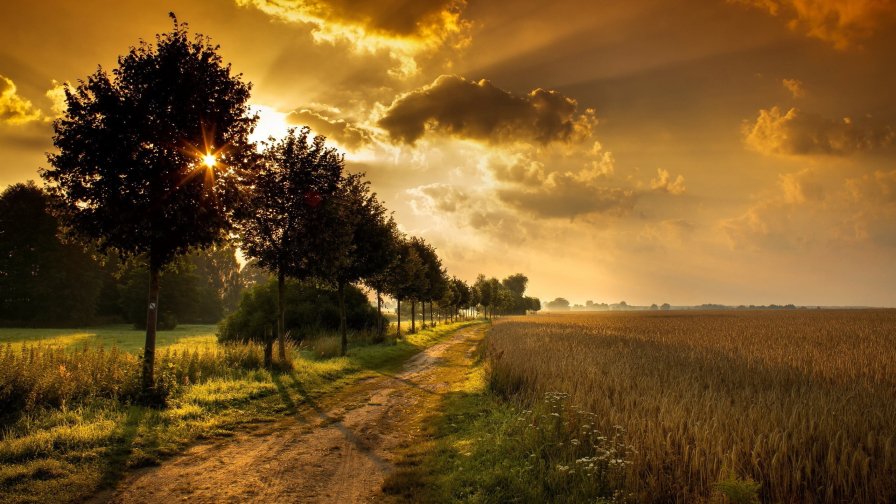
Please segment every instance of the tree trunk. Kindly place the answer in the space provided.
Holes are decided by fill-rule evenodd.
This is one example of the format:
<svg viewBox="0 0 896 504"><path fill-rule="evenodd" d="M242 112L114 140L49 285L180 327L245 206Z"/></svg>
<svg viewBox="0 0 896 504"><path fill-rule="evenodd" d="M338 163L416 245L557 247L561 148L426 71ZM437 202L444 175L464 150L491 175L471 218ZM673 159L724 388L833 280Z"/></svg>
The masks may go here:
<svg viewBox="0 0 896 504"><path fill-rule="evenodd" d="M272 364L273 346L274 338L271 327L269 326L265 328L264 343L264 366L267 370L272 368Z"/></svg>
<svg viewBox="0 0 896 504"><path fill-rule="evenodd" d="M410 332L413 334L416 330L415 321L416 323L416 301L412 299L411 302L411 321L412 323Z"/></svg>
<svg viewBox="0 0 896 504"><path fill-rule="evenodd" d="M345 286L344 282L339 282L338 288L340 319L341 345L341 356L345 356L347 352L347 344L348 346L347 335L346 310L345 303Z"/></svg>
<svg viewBox="0 0 896 504"><path fill-rule="evenodd" d="M154 374L154 367L158 310L158 304L160 285L159 283L160 267L150 264L150 282L148 296L146 331L142 373L142 388L143 394L147 397L151 397L155 387Z"/></svg>
<svg viewBox="0 0 896 504"><path fill-rule="evenodd" d="M378 288L376 291L377 303L377 338L383 338L384 335L382 321L382 303L381 294Z"/></svg>
<svg viewBox="0 0 896 504"><path fill-rule="evenodd" d="M397 325L396 344L397 340L401 339L401 299L396 296L397 306Z"/></svg>
<svg viewBox="0 0 896 504"><path fill-rule="evenodd" d="M285 279L285 275L281 269L278 275L278 317L277 324L278 352L280 360L286 362L285 333Z"/></svg>
<svg viewBox="0 0 896 504"><path fill-rule="evenodd" d="M434 309L433 302L431 299L430 304L430 325L434 327L433 311Z"/></svg>

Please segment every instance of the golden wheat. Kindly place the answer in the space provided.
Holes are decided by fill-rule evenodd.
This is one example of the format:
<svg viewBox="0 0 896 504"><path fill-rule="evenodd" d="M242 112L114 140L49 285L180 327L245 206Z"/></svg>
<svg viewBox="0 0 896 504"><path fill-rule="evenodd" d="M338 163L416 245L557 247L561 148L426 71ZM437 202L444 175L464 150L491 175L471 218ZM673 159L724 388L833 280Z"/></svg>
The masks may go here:
<svg viewBox="0 0 896 504"><path fill-rule="evenodd" d="M492 387L500 392L532 400L549 391L566 392L577 406L596 413L603 430L622 425L634 450L630 479L640 501L710 501L715 483L731 473L760 482L763 502L896 502L896 310L826 311L663 312L626 312L507 318L496 322L490 337Z"/></svg>

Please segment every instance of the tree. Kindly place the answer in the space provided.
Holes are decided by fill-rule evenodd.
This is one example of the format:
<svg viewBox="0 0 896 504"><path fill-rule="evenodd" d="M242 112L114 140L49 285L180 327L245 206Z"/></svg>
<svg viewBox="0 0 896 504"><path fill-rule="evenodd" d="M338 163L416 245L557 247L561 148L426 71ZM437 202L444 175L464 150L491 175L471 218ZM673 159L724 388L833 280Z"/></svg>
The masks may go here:
<svg viewBox="0 0 896 504"><path fill-rule="evenodd" d="M65 325L90 323L94 315L103 280L100 266L82 245L62 239L59 235L59 222L51 213L52 201L50 196L32 182L10 185L0 195L0 320L33 325Z"/></svg>
<svg viewBox="0 0 896 504"><path fill-rule="evenodd" d="M393 219L390 217L381 231L383 240L377 248L369 249L368 253L374 256L371 260L378 265L377 271L367 277L364 282L375 291L377 302L378 323L377 328L377 341L385 337L385 326L382 322L382 295L389 290L390 275L396 267L398 262L402 238Z"/></svg>
<svg viewBox="0 0 896 504"><path fill-rule="evenodd" d="M551 301L546 304L547 309L553 311L568 310L570 309L570 305L569 301L564 298L558 297Z"/></svg>
<svg viewBox="0 0 896 504"><path fill-rule="evenodd" d="M478 293L478 304L482 306L483 308L485 318L489 318L489 314L488 310L494 299L492 288L492 285L489 281L483 274L479 274L475 283L475 286Z"/></svg>
<svg viewBox="0 0 896 504"><path fill-rule="evenodd" d="M382 251L393 247L395 225L384 206L377 199L361 173L344 176L331 205L326 205L323 212L324 228L329 231L318 233L311 237L313 255L309 266L315 277L336 286L340 303L341 322L340 326L341 340L341 356L346 354L348 344L344 297L346 286L378 276L388 269L395 258Z"/></svg>
<svg viewBox="0 0 896 504"><path fill-rule="evenodd" d="M452 277L451 283L454 294L452 298L452 317L460 310L466 309L470 305L472 294L469 286L464 282L456 277Z"/></svg>
<svg viewBox="0 0 896 504"><path fill-rule="evenodd" d="M405 237L399 237L396 244L397 248L396 260L392 264L390 268L386 270L384 283L385 287L384 291L395 299L397 303L397 337L401 338L401 302L414 295L424 273L424 267L415 247L411 245L410 240Z"/></svg>
<svg viewBox="0 0 896 504"><path fill-rule="evenodd" d="M63 116L54 122L56 152L48 155L51 168L41 171L53 194L62 200L66 224L82 236L99 242L101 251L114 250L124 256L146 255L149 272L146 342L144 348L142 386L147 399L153 396L156 325L159 303L159 273L164 266L192 247L206 247L222 241L231 227L233 212L239 205L245 172L255 152L247 139L257 119L248 115L249 86L224 63L209 39L198 34L191 41L186 24L180 24L172 13L173 31L156 36L155 44L143 41L120 58L111 75L101 67L75 89L66 88L67 108Z"/></svg>
<svg viewBox="0 0 896 504"><path fill-rule="evenodd" d="M517 273L506 278L501 282L503 286L520 298L524 295L528 283L528 279L523 273Z"/></svg>
<svg viewBox="0 0 896 504"><path fill-rule="evenodd" d="M446 275L439 258L434 247L421 238L415 236L411 241L412 246L416 249L419 256L423 264L423 276L417 284L417 287L415 299L420 300L423 305L423 326L426 327L425 314L425 302L430 301L430 321L432 324L432 302L437 299L441 298L447 283Z"/></svg>
<svg viewBox="0 0 896 504"><path fill-rule="evenodd" d="M334 199L343 177L344 159L335 149L326 147L324 137L318 136L309 142L310 129L306 127L297 132L291 128L281 140L271 139L263 151L261 167L252 182L247 204L240 213L238 224L245 253L256 260L256 264L274 274L278 283L278 322L276 328L280 360L286 360L284 316L285 311L284 290L286 277L303 278L310 275L309 258L314 251L310 239L320 233L329 234L329 230L321 225L324 209ZM271 367L273 340L265 343L265 366Z"/></svg>
<svg viewBox="0 0 896 504"><path fill-rule="evenodd" d="M527 297L528 305L528 310L532 311L536 313L542 309L542 307L540 299L536 297Z"/></svg>

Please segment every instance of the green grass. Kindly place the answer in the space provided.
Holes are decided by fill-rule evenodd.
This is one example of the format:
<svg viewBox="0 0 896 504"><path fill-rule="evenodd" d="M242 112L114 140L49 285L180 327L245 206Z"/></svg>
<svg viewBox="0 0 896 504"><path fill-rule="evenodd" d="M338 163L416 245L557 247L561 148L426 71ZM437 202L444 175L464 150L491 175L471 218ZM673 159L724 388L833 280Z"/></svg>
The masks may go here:
<svg viewBox="0 0 896 504"><path fill-rule="evenodd" d="M59 348L73 349L101 345L109 347L114 346L122 350L135 353L143 349L145 338L145 330L135 330L132 326L125 324L78 329L0 328L0 345L10 344L17 348L24 345L37 344ZM218 345L215 333L217 329L215 325L179 325L174 330L157 332L157 348L200 349L216 347Z"/></svg>
<svg viewBox="0 0 896 504"><path fill-rule="evenodd" d="M0 503L79 502L100 490L114 485L128 469L155 464L198 440L229 435L252 424L273 421L295 412L299 405L331 394L339 388L364 377L396 370L411 356L462 327L479 322L464 322L420 331L397 343L350 347L347 357L317 358L307 352L295 352L291 371L271 373L265 370L236 368L222 376L209 377L178 388L164 409L159 410L132 405L117 399L95 397L56 407L36 407L2 425L0 444ZM42 342L41 335L75 352L84 339L95 338L125 349L139 349L142 345L142 332L116 327L83 331L91 336L82 339L75 331L35 330L1 330L3 341L17 344ZM202 338L212 337L210 326L189 326L164 336L166 346L180 345L191 352L221 352Z"/></svg>

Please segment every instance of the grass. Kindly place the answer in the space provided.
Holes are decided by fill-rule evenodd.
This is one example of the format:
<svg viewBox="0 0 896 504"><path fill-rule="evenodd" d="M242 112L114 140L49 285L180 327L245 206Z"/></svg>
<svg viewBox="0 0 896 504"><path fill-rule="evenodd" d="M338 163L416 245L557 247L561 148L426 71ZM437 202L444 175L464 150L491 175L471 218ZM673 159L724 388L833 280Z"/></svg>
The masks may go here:
<svg viewBox="0 0 896 504"><path fill-rule="evenodd" d="M414 422L423 431L422 439L416 439L401 452L396 471L389 476L383 486L386 500L394 502L487 503L522 502L534 503L549 502L624 502L628 496L623 492L630 449L625 443L625 434L615 428L610 434L595 430L594 414L575 408L564 394L549 394L525 408L492 392L489 385L489 367L481 347L472 369L450 361L447 370L454 369L454 374L445 378L452 388L430 409L418 412L419 417Z"/></svg>
<svg viewBox="0 0 896 504"><path fill-rule="evenodd" d="M300 403L326 395L355 380L400 368L406 359L458 329L475 321L434 327L409 336L395 344L352 346L347 357L319 358L292 348L292 369L273 373L256 367L259 349L250 347L229 349L207 340L209 326L186 328L177 335L166 335L167 349L159 360L159 374L170 373L174 382L173 393L164 409L153 409L132 405L125 396L108 393L85 393L64 401L39 401L4 420L0 445L0 503L77 502L115 484L128 469L154 464L204 438L229 435L250 424L273 421L293 412ZM79 333L68 331L6 330L2 334L12 362L19 362L39 340L39 333L52 339L52 346L39 345L42 364L35 380L45 392L55 390L71 382L91 382L87 378L97 367L84 366L82 379L60 379L59 359L75 358L79 363L101 362L114 352L124 368L138 363L128 352L84 346ZM120 348L133 350L142 346L143 333L117 328L85 331L104 341L119 341L129 335L137 341L122 341ZM65 372L78 372L79 366L66 360ZM5 387L13 373L7 373L0 386ZM104 379L113 384L118 378Z"/></svg>
<svg viewBox="0 0 896 504"><path fill-rule="evenodd" d="M4 328L0 328L0 346L8 344L15 348L38 343L44 346L67 349L71 349L98 346L114 347L127 352L137 352L143 349L145 330L136 330L126 323L92 328L70 329ZM180 325L174 330L157 332L157 348L162 349L170 347L181 349L201 349L217 347L216 325Z"/></svg>
<svg viewBox="0 0 896 504"><path fill-rule="evenodd" d="M490 386L495 393L513 403L534 404L547 393L562 392L581 409L596 413L595 424L603 433L621 425L633 450L627 477L628 490L638 501L737 502L896 502L896 334L896 310L629 313L575 314L502 319L495 323L489 338Z"/></svg>

